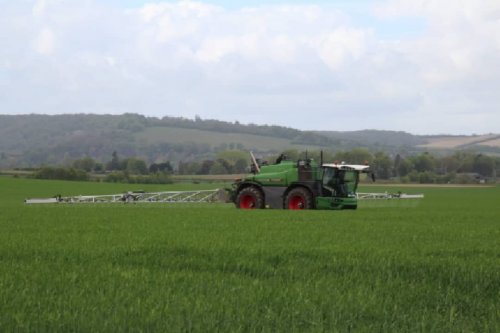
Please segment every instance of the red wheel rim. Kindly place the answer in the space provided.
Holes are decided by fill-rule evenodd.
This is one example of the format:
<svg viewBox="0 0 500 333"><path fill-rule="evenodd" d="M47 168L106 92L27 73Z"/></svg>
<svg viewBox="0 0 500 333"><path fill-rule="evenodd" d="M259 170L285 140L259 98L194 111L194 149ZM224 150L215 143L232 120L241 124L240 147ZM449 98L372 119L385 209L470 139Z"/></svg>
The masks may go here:
<svg viewBox="0 0 500 333"><path fill-rule="evenodd" d="M240 208L245 209L254 209L256 205L256 201L255 197L249 194L247 194L240 197Z"/></svg>
<svg viewBox="0 0 500 333"><path fill-rule="evenodd" d="M290 200L288 206L289 209L295 210L304 209L305 205L305 201L303 197L298 195L294 195Z"/></svg>

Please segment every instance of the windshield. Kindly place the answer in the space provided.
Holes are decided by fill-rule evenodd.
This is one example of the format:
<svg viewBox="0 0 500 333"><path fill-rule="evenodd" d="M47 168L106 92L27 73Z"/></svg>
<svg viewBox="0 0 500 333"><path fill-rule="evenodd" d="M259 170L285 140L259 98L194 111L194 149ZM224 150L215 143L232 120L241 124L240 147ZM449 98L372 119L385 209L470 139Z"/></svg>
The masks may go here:
<svg viewBox="0 0 500 333"><path fill-rule="evenodd" d="M355 195L357 187L359 176L358 171L350 170L339 170L335 168L325 168L323 174L323 187L329 191L332 192L332 196L346 197Z"/></svg>

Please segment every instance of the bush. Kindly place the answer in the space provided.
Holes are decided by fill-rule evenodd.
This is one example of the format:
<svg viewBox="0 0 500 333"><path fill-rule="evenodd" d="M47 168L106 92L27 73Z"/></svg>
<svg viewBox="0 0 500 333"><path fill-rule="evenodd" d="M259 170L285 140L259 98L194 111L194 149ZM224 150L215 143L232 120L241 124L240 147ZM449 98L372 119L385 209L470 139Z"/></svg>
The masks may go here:
<svg viewBox="0 0 500 333"><path fill-rule="evenodd" d="M89 178L88 174L85 171L72 168L52 167L44 167L34 172L33 178L40 179L66 180L87 181Z"/></svg>
<svg viewBox="0 0 500 333"><path fill-rule="evenodd" d="M478 183L478 181L473 175L461 173L462 174L457 174L454 180L454 183L461 184L474 184Z"/></svg>
<svg viewBox="0 0 500 333"><path fill-rule="evenodd" d="M138 176L130 177L129 179L129 183L146 184L171 184L172 182L170 175L166 173L154 173L156 174L151 174L147 176L142 175Z"/></svg>
<svg viewBox="0 0 500 333"><path fill-rule="evenodd" d="M420 172L418 177L419 179L419 183L424 184L435 183L436 176L433 172L427 171L422 171L424 172Z"/></svg>
<svg viewBox="0 0 500 333"><path fill-rule="evenodd" d="M128 173L120 171L116 171L108 174L104 179L105 182L120 183L128 183L129 181L129 177Z"/></svg>
<svg viewBox="0 0 500 333"><path fill-rule="evenodd" d="M138 184L168 184L172 183L171 176L167 173L158 173L147 175L137 175L133 176L125 172L117 171L119 172L113 172L107 175L104 179L105 182L123 183Z"/></svg>

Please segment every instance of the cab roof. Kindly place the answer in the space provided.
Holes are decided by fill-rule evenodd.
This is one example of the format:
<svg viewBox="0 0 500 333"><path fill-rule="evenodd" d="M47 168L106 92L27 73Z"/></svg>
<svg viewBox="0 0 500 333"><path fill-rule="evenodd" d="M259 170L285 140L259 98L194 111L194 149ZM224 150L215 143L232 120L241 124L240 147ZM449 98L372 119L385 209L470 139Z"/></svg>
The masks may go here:
<svg viewBox="0 0 500 333"><path fill-rule="evenodd" d="M334 163L325 163L321 165L326 168L332 168L340 170L353 170L362 172L366 172L369 171L369 166L367 165L346 164L342 163L340 164Z"/></svg>

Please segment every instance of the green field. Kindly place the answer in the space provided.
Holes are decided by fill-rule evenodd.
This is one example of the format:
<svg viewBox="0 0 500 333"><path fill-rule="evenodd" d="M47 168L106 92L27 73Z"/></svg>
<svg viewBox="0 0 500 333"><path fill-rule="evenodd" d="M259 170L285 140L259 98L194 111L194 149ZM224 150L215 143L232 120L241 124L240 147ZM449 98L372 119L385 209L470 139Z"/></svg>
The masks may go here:
<svg viewBox="0 0 500 333"><path fill-rule="evenodd" d="M279 151L283 151L291 148L301 150L311 149L313 146L294 144L288 139L267 136L238 133L224 133L194 129L167 127L151 127L139 132L135 136L139 142L144 142L148 144L167 143L173 144L178 143L194 142L200 144L207 143L213 146L229 143L242 143L248 149L255 149L263 151L268 151L272 150Z"/></svg>
<svg viewBox="0 0 500 333"><path fill-rule="evenodd" d="M322 332L500 332L500 188L438 188L406 189L407 192L423 192L427 196L416 207L362 206L357 211L291 211L271 210L241 211L228 204L188 204L24 205L22 201L27 197L78 194L102 194L142 188L146 190L208 188L212 184L155 186L45 181L0 177L0 332L138 332L151 331L172 332L241 331Z"/></svg>

